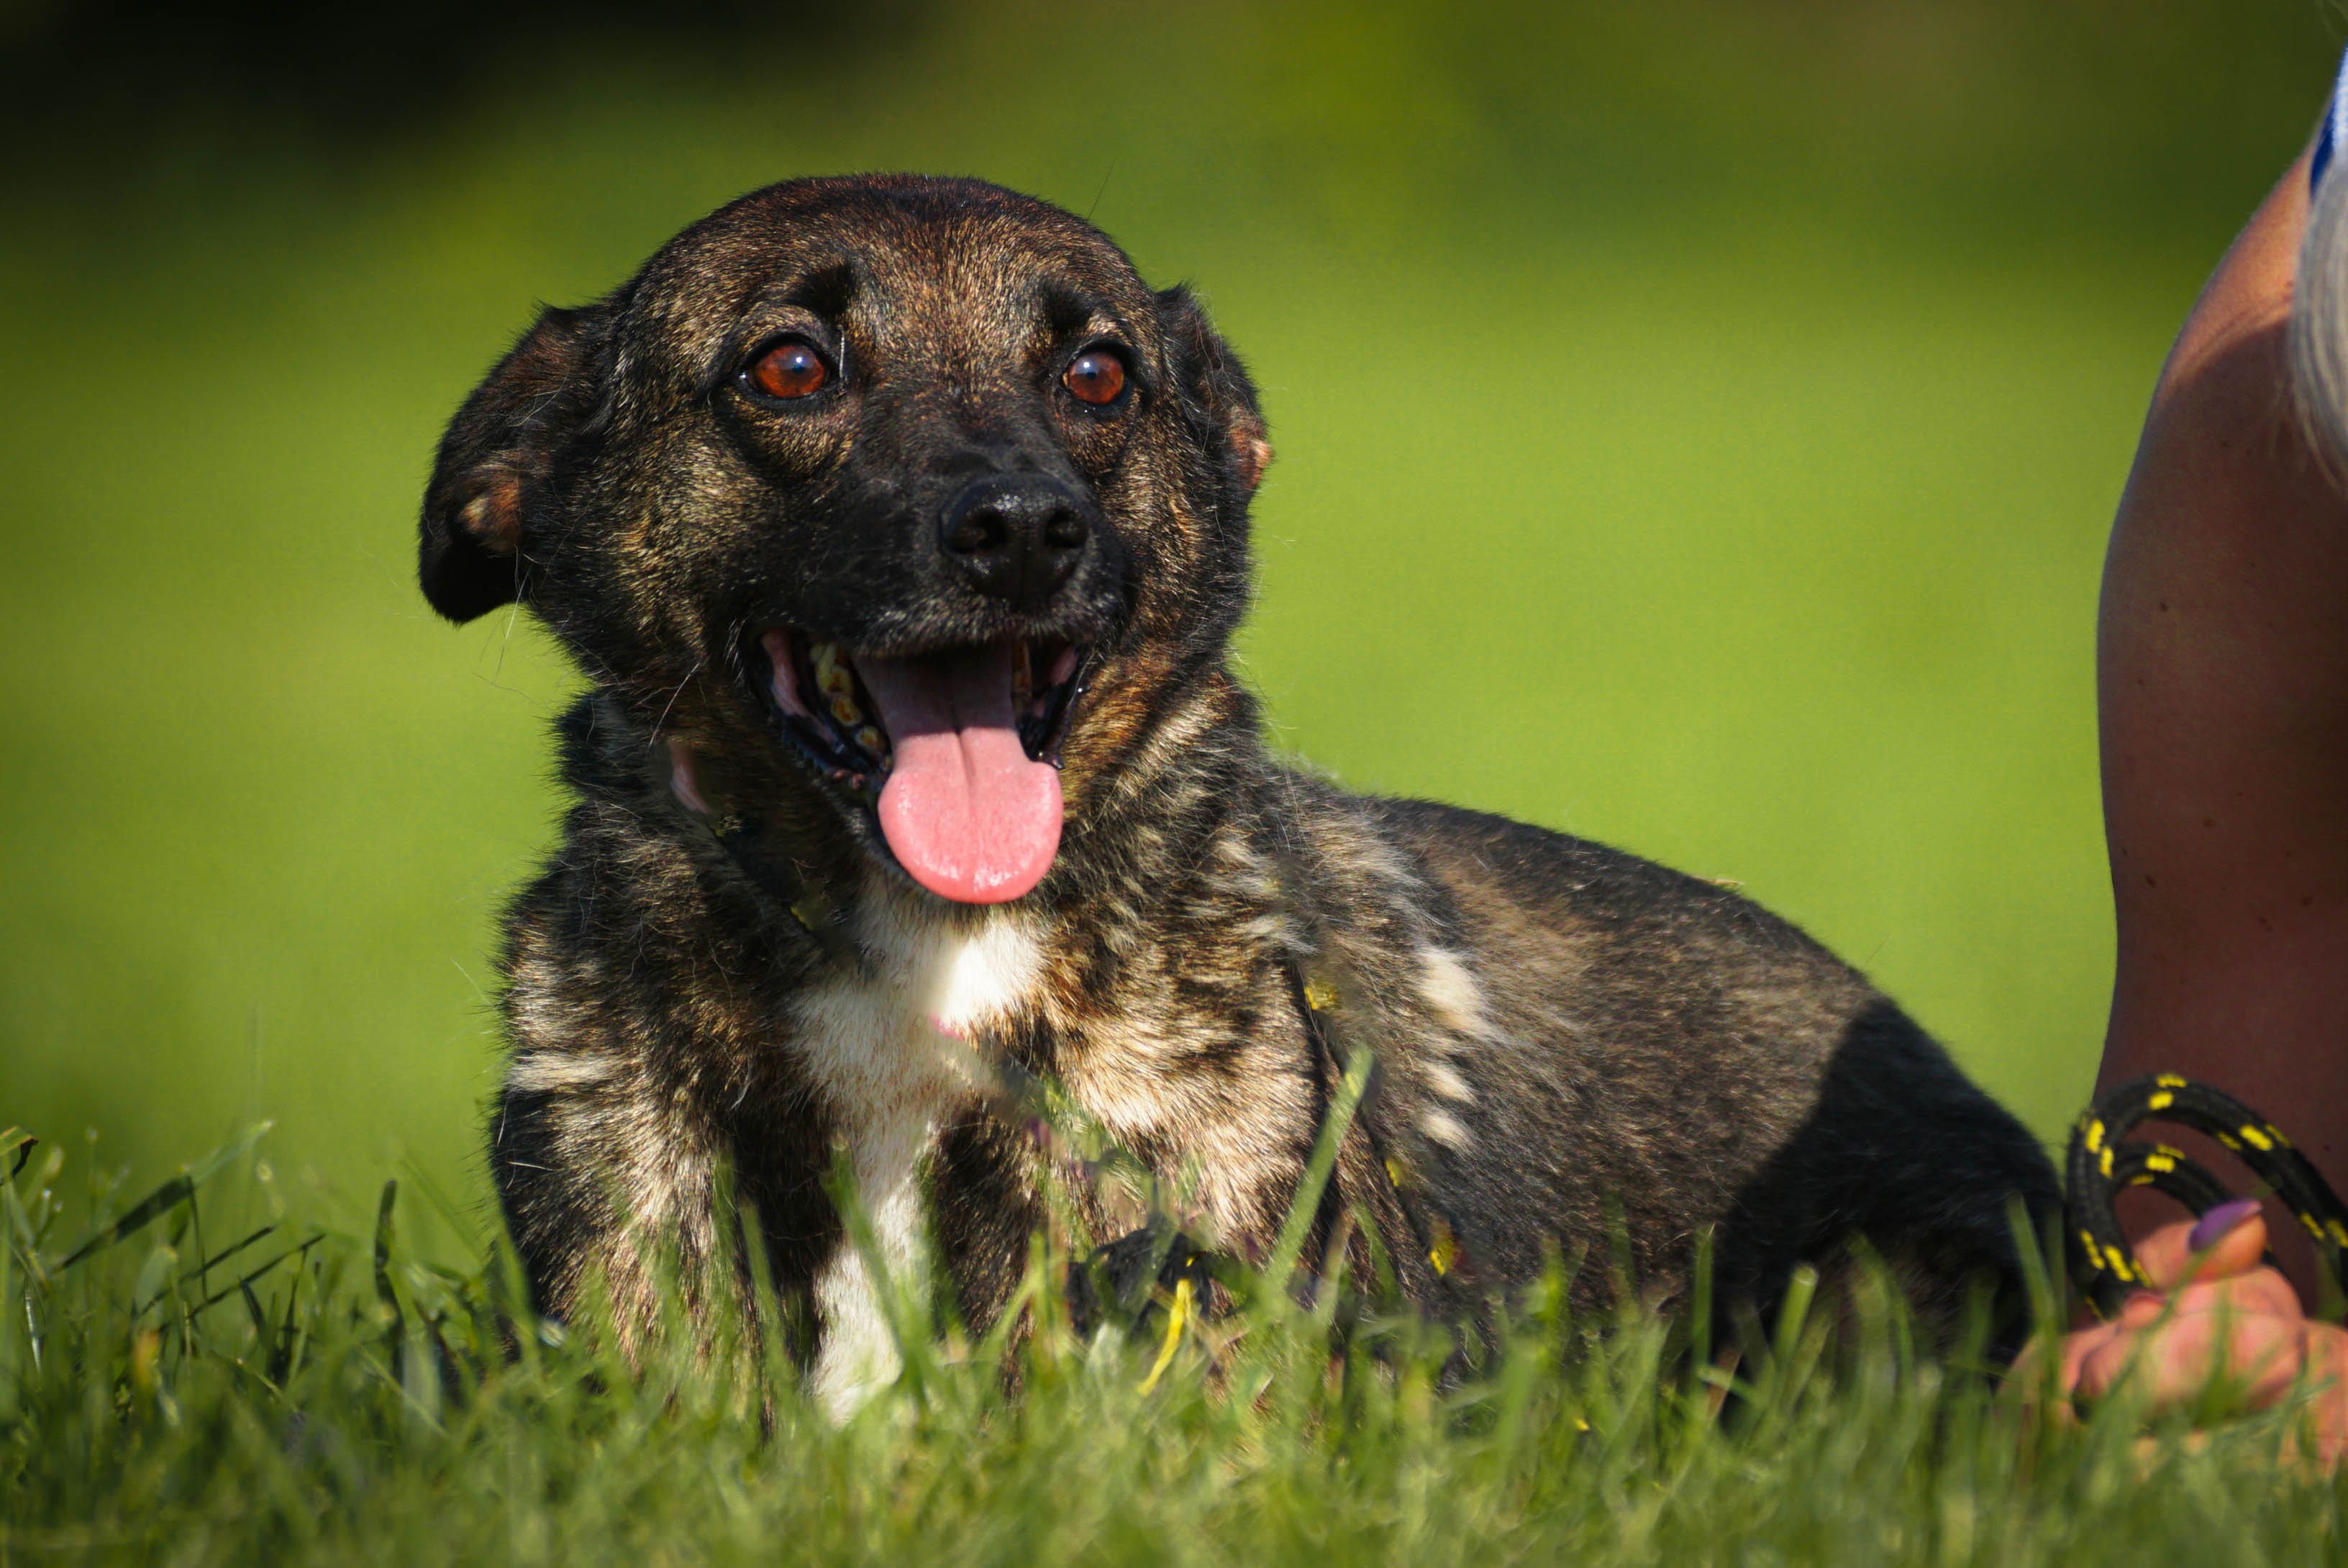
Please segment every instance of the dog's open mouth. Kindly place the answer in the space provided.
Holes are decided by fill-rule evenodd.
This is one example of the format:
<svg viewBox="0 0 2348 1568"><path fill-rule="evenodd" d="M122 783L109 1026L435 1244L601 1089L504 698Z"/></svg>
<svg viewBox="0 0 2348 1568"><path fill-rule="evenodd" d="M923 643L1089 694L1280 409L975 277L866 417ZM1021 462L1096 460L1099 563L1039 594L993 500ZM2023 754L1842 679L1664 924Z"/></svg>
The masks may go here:
<svg viewBox="0 0 2348 1568"><path fill-rule="evenodd" d="M826 778L873 811L890 851L916 883L942 897L973 904L1008 902L1027 893L1050 869L1063 825L1057 753L1083 690L1084 651L1070 643L1014 640L908 656L856 655L785 626L764 631L758 642L771 666L767 692L776 727Z"/></svg>

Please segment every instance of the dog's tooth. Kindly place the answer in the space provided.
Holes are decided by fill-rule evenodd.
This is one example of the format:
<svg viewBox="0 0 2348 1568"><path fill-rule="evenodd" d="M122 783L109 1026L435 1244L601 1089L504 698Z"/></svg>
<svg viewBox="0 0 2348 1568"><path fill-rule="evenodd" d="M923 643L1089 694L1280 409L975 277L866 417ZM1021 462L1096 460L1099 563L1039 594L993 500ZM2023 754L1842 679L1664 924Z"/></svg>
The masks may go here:
<svg viewBox="0 0 2348 1568"><path fill-rule="evenodd" d="M828 696L846 699L853 691L852 675L839 656L837 645L817 644L810 654L819 688Z"/></svg>
<svg viewBox="0 0 2348 1568"><path fill-rule="evenodd" d="M852 731L862 724L864 717L851 698L843 693L834 693L829 707L832 717L843 729Z"/></svg>
<svg viewBox="0 0 2348 1568"><path fill-rule="evenodd" d="M878 758L884 758L890 754L886 737L876 727L869 725L857 729L855 736L858 744L869 753Z"/></svg>

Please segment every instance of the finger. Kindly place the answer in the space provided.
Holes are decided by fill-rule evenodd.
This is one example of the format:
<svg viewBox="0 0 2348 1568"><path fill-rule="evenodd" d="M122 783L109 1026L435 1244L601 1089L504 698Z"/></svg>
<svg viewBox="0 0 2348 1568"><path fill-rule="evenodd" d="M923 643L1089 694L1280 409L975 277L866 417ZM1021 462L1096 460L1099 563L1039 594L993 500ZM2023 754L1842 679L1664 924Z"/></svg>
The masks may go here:
<svg viewBox="0 0 2348 1568"><path fill-rule="evenodd" d="M2023 1390L2024 1407L2036 1408L2044 1396L2052 1395L2046 1408L2059 1424L2074 1424L2077 1417L2070 1398L2077 1385L2081 1365L2091 1353L2115 1338L2121 1332L2116 1323L2103 1323L2066 1335L2054 1342L2054 1370L2053 1388L2048 1388L2041 1367L2045 1353L2045 1341L2034 1341L2016 1360L2009 1375Z"/></svg>
<svg viewBox="0 0 2348 1568"><path fill-rule="evenodd" d="M2221 1367L2231 1392L2256 1409L2280 1399L2298 1377L2303 1324L2279 1324L2271 1319L2221 1326L2205 1315L2142 1336L2121 1336L2081 1360L2075 1397L2092 1401L2125 1392L2157 1411L2190 1401L2210 1390Z"/></svg>
<svg viewBox="0 0 2348 1568"><path fill-rule="evenodd" d="M2220 1311L2175 1315L2149 1332L2120 1335L2088 1351L2080 1363L2075 1387L2081 1398L2104 1398L2124 1387L2156 1408L2174 1406L2204 1393L2221 1371L2252 1408L2270 1406L2292 1387L2304 1360L2307 1326L2302 1318Z"/></svg>
<svg viewBox="0 0 2348 1568"><path fill-rule="evenodd" d="M2058 1376L2059 1386L2067 1393L2076 1388L2081 1367L2087 1357L2120 1337L2120 1331L2116 1325L2099 1326L2065 1336Z"/></svg>
<svg viewBox="0 0 2348 1568"><path fill-rule="evenodd" d="M2075 1424L2079 1418L2082 1376L2089 1361L2122 1337L2116 1326L2107 1324L2065 1336L2057 1382L2064 1397L2052 1407L2059 1423Z"/></svg>
<svg viewBox="0 0 2348 1568"><path fill-rule="evenodd" d="M2322 1464L2337 1467L2348 1455L2348 1332L2330 1324L2312 1324L2306 1335L2306 1366L2310 1381L2317 1386L2309 1411L2315 1453Z"/></svg>
<svg viewBox="0 0 2348 1568"><path fill-rule="evenodd" d="M2278 1271L2262 1265L2245 1274L2221 1278L2203 1278L2167 1295L2145 1290L2132 1291L2110 1322L2125 1333L2147 1331L2164 1320L2185 1313L2227 1310L2286 1316L2303 1315L2303 1310L2293 1289Z"/></svg>
<svg viewBox="0 0 2348 1568"><path fill-rule="evenodd" d="M2166 1297L2151 1296L2147 1292L2131 1299L2121 1314L2125 1321L2147 1300L2161 1305L2152 1318L2222 1311L2281 1318L2304 1318L2304 1309L2289 1282L2275 1269L2260 1266L2244 1274L2215 1278L2201 1278ZM2147 1326L2142 1318L2136 1318L2123 1325L2131 1327Z"/></svg>
<svg viewBox="0 0 2348 1568"><path fill-rule="evenodd" d="M2191 1278L2208 1278L2243 1273L2260 1265L2267 1245L2266 1225L2257 1199L2240 1199L2216 1207L2198 1222L2181 1222L2163 1227L2144 1238L2136 1249L2137 1261L2156 1289L2169 1290Z"/></svg>

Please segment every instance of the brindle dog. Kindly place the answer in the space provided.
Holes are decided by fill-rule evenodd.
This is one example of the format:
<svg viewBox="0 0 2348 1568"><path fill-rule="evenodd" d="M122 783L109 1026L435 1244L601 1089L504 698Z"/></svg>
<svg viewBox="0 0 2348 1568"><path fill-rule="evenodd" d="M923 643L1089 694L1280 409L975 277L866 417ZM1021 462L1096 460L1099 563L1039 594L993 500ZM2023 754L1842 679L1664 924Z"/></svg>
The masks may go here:
<svg viewBox="0 0 2348 1568"><path fill-rule="evenodd" d="M1252 383L1187 291L1152 292L1110 240L1064 211L977 181L895 177L789 181L695 223L602 303L548 312L467 400L444 438L421 518L423 591L453 621L523 601L576 658L592 688L561 724L564 779L576 798L559 851L509 916L504 1008L513 1044L489 1150L510 1228L545 1308L562 1313L592 1279L648 1310L656 1237L682 1251L688 1293L739 1290L743 1253L722 1174L752 1203L820 1396L843 1410L893 1367L863 1249L846 1241L826 1178L842 1161L891 1269L931 1268L971 1323L998 1316L1040 1222L1048 1139L1004 1099L1004 1077L1052 1084L1172 1191L1215 1247L1261 1258L1290 1206L1344 1062L1371 1052L1375 1085L1343 1147L1313 1242L1370 1256L1349 1216L1368 1215L1402 1294L1428 1309L1462 1308L1622 1228L1642 1284L1681 1290L1699 1232L1717 1227L1720 1298L1767 1304L1799 1259L1830 1261L1861 1236L1943 1313L1975 1276L2013 1283L2011 1197L2044 1214L2056 1191L2041 1150L1894 1005L1801 933L1733 893L1594 844L1449 807L1352 796L1273 758L1228 648L1250 594L1249 503L1270 454Z"/></svg>

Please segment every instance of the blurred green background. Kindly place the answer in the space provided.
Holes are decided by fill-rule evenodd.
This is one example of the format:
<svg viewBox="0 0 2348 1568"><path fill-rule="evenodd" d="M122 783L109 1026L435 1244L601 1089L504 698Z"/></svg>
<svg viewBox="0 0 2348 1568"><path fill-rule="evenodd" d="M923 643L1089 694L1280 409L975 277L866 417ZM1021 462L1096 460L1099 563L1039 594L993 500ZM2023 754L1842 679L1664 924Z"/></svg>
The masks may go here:
<svg viewBox="0 0 2348 1568"><path fill-rule="evenodd" d="M77 1137L149 1173L267 1114L279 1171L352 1202L402 1162L478 1201L477 1129L496 1062L488 954L496 910L550 841L547 726L572 678L528 623L438 624L411 587L411 515L441 421L540 302L598 294L681 225L747 188L798 173L889 167L977 173L1088 211L1159 281L1193 280L1260 376L1279 454L1258 507L1262 594L1244 653L1285 746L1359 789L1438 796L1591 835L1746 887L1867 967L2050 1137L2086 1088L2099 1041L2111 951L2094 769L2092 626L2101 543L2157 362L2208 267L2301 143L2322 101L2339 29L2316 0L1675 0L1550 5L878 4L850 16L766 5L648 22L627 5L190 8L16 3L0 9L0 123L16 154L0 178L0 1120Z"/></svg>

